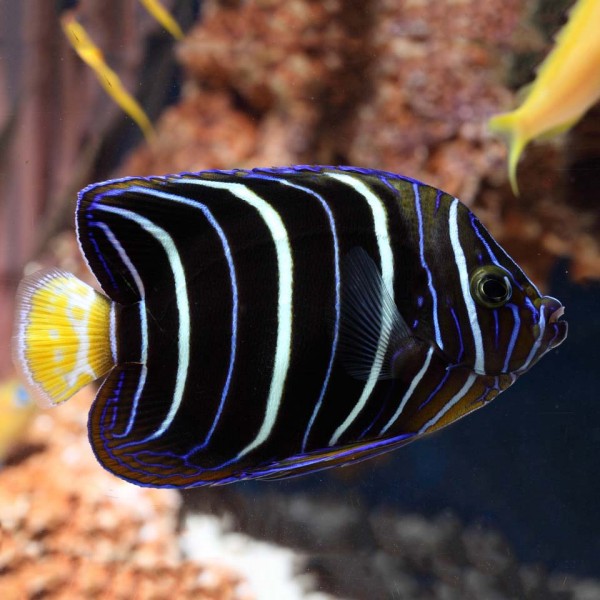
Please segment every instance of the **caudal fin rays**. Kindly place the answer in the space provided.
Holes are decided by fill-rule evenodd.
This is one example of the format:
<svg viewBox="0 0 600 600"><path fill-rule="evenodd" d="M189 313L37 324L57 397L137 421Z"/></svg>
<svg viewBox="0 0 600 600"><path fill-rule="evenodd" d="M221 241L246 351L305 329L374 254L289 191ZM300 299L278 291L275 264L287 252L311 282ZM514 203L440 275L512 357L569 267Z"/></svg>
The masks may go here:
<svg viewBox="0 0 600 600"><path fill-rule="evenodd" d="M114 364L111 345L111 304L109 300L78 279L74 275L57 270L45 270L26 277L18 287L14 331L12 343L13 360L22 377L40 404L45 405L54 405L65 401L81 388L106 374Z"/></svg>

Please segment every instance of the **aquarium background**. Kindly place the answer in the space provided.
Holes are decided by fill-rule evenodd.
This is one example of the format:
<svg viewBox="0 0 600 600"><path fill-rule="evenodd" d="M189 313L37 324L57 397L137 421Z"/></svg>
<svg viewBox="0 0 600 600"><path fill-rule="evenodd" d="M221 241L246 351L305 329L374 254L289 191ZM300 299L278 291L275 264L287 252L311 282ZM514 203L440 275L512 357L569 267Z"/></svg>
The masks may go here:
<svg viewBox="0 0 600 600"><path fill-rule="evenodd" d="M516 104L519 89L534 77L572 3L565 0L440 1L388 0L247 0L164 1L187 35L176 43L135 0L66 2L48 3L0 1L0 463L0 588L7 598L120 597L271 598L600 598L600 404L600 283L600 109L597 105L566 135L531 145L519 166L520 197L514 197L507 182L505 143L488 132L487 118ZM40 266L59 266L91 281L73 235L73 210L77 190L91 182L118 176L302 163L350 164L396 171L440 187L464 200L542 289L563 301L569 326L569 339L491 405L443 431L395 453L355 466L281 482L255 482L181 492L135 488L105 473L93 459L84 427L93 389L52 411L35 411L17 383L10 359L13 298L20 277ZM121 112L67 42L59 24L66 14L78 19L103 51L106 60L141 103L155 126L156 138L148 143L130 118Z"/></svg>

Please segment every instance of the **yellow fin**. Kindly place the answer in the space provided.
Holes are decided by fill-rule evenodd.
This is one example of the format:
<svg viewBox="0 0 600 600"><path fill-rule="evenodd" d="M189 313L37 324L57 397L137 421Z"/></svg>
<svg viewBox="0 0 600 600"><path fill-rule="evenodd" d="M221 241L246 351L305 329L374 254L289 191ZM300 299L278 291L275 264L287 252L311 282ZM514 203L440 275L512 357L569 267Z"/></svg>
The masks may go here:
<svg viewBox="0 0 600 600"><path fill-rule="evenodd" d="M181 40L184 36L183 32L176 21L158 0L140 0L141 3L146 9L162 26L165 29L177 40Z"/></svg>
<svg viewBox="0 0 600 600"><path fill-rule="evenodd" d="M514 194L518 196L517 169L518 161L529 140L521 131L518 118L517 111L515 111L493 116L488 123L491 130L507 136L509 141L509 151L508 162L509 180Z"/></svg>
<svg viewBox="0 0 600 600"><path fill-rule="evenodd" d="M119 77L107 64L100 49L96 46L83 27L75 18L71 12L67 12L61 19L61 25L69 42L80 57L95 73L98 80L105 90L121 108L125 113L131 117L141 130L148 142L154 138L154 131L150 121L140 104L124 87Z"/></svg>
<svg viewBox="0 0 600 600"><path fill-rule="evenodd" d="M111 301L71 274L55 270L46 270L24 278L18 288L15 327L13 338L13 359L24 380L40 404L47 406L57 404L66 400L82 387L106 374L114 365L114 333Z"/></svg>

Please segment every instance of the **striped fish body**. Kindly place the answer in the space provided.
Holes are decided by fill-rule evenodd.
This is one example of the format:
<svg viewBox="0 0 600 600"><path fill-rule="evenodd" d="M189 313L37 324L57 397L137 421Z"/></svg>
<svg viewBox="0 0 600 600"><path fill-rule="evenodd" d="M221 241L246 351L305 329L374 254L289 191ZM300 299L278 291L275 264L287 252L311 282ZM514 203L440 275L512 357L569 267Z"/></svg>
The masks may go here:
<svg viewBox="0 0 600 600"><path fill-rule="evenodd" d="M187 487L255 478L280 478L366 458L402 445L450 423L490 401L566 337L566 322L558 320L563 310L559 302L540 293L467 208L448 194L408 178L378 171L337 167L292 167L116 180L91 186L81 192L77 210L78 239L90 267L111 303L105 338L113 363L90 411L89 436L98 460L113 473L137 484L164 487ZM37 384L34 369L22 366L30 383ZM22 326L21 346L28 346L27 329Z"/></svg>

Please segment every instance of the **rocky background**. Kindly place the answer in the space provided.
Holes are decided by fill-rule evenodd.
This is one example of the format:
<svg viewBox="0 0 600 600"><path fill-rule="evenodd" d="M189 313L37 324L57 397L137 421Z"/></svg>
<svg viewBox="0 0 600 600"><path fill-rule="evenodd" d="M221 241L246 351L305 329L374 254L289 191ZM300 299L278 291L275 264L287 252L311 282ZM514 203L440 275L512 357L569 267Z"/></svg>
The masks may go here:
<svg viewBox="0 0 600 600"><path fill-rule="evenodd" d="M568 345L547 359L507 400L430 441L347 474L307 478L308 483L239 486L239 491L217 490L177 493L139 490L108 477L93 460L85 438L86 411L92 391L62 408L32 417L30 430L22 428L0 474L0 590L10 590L9 598L133 597L230 598L263 597L247 581L268 562L226 567L192 551L212 527L222 539L238 530L296 548L286 566L290 581L306 571L314 577L293 583L298 598L321 591L348 598L597 598L598 584L572 575L548 575L548 570L600 575L600 519L597 514L598 430L598 287L575 285L600 276L600 113L597 106L566 136L530 146L519 167L520 198L513 197L506 179L505 144L486 130L488 116L515 105L518 88L530 81L565 17L568 0L439 1L401 0L204 0L197 15L190 0L165 2L188 33L176 46L133 0L80 2L79 16L129 89L135 91L154 121L158 138L147 146L133 124L118 111L64 40L53 3L0 1L0 310L0 377L12 378L9 344L14 291L25 267L58 265L86 277L71 226L76 191L89 182L114 176L304 163L352 164L401 172L456 194L477 212L491 232L544 289L560 289L572 330ZM190 520L193 515L219 516L218 525ZM242 554L260 555L263 550L237 541ZM0 415L7 423L16 410L0 405ZM512 543L495 531L501 524ZM232 540L223 555L236 554Z"/></svg>

